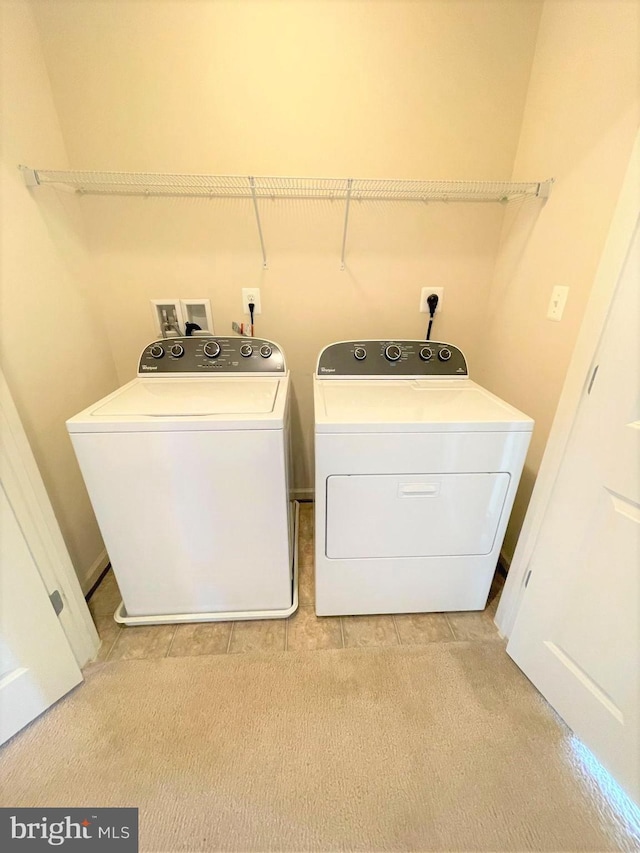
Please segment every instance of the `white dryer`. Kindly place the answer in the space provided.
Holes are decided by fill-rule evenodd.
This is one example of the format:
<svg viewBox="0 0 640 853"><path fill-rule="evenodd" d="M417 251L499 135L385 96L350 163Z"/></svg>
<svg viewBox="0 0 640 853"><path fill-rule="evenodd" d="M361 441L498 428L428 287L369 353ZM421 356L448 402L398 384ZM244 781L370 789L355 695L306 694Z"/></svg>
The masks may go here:
<svg viewBox="0 0 640 853"><path fill-rule="evenodd" d="M115 619L126 624L288 617L297 608L297 588L293 568L294 519L289 494L289 376L281 347L267 340L253 338L189 337L154 341L141 353L137 378L66 422L123 600Z"/></svg>
<svg viewBox="0 0 640 853"><path fill-rule="evenodd" d="M371 340L333 343L320 353L314 380L316 495L316 612L322 615L478 610L484 609L532 433L533 420L468 379L467 363L460 349L442 342Z"/></svg>

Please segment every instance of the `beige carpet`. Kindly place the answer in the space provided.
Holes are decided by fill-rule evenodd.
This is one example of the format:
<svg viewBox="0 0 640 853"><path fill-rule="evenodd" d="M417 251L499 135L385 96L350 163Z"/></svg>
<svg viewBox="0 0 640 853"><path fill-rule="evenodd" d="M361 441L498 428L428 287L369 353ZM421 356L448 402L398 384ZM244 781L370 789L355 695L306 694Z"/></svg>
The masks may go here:
<svg viewBox="0 0 640 853"><path fill-rule="evenodd" d="M440 643L432 646L131 661L93 665L87 674L87 682L0 750L1 806L139 806L142 850L153 851L507 850L590 851L637 849L586 775L571 763L570 735L505 653L501 643Z"/></svg>

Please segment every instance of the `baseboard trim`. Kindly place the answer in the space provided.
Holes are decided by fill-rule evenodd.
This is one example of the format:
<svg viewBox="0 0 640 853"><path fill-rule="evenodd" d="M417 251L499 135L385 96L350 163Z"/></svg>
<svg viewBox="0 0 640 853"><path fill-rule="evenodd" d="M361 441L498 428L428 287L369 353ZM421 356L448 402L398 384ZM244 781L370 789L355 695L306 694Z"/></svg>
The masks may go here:
<svg viewBox="0 0 640 853"><path fill-rule="evenodd" d="M314 499L315 492L314 488L300 488L296 489L290 489L290 500L307 501L313 501Z"/></svg>
<svg viewBox="0 0 640 853"><path fill-rule="evenodd" d="M500 553L498 563L499 568L505 576L508 574L511 564L511 559L513 558L508 557L504 550L501 550Z"/></svg>
<svg viewBox="0 0 640 853"><path fill-rule="evenodd" d="M85 578L81 583L81 588L85 598L92 590L109 564L109 556L104 548L92 564L88 570Z"/></svg>

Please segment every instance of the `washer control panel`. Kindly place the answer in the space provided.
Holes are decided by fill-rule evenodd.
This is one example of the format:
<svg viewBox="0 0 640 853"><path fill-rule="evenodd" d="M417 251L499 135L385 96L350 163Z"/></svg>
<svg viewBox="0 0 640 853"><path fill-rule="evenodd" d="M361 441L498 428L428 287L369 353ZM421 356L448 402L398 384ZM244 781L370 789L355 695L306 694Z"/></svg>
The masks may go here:
<svg viewBox="0 0 640 853"><path fill-rule="evenodd" d="M449 378L460 377L469 378L466 360L461 350L451 344L435 341L407 340L359 340L334 343L322 350L319 357L316 372L317 377L355 377L397 378L418 377Z"/></svg>
<svg viewBox="0 0 640 853"><path fill-rule="evenodd" d="M179 374L183 373L196 374L209 374L226 373L239 374L286 373L284 354L277 344L260 338L203 336L156 340L146 346L141 355L138 370L138 376Z"/></svg>

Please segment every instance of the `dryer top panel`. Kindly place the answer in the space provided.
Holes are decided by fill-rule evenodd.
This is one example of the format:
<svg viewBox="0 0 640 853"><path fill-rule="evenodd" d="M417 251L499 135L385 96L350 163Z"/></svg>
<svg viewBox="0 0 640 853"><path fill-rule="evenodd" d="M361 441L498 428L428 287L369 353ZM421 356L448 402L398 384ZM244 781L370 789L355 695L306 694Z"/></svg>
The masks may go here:
<svg viewBox="0 0 640 853"><path fill-rule="evenodd" d="M410 377L441 379L468 378L468 371L465 357L459 348L444 342L420 340L359 340L333 343L322 350L319 356L315 376L324 379L352 377L363 378L406 379Z"/></svg>
<svg viewBox="0 0 640 853"><path fill-rule="evenodd" d="M447 432L451 431L478 432L529 432L534 428L532 419L470 380L417 380L413 379L366 381L355 379L330 382L325 382L315 379L315 410L316 432Z"/></svg>

